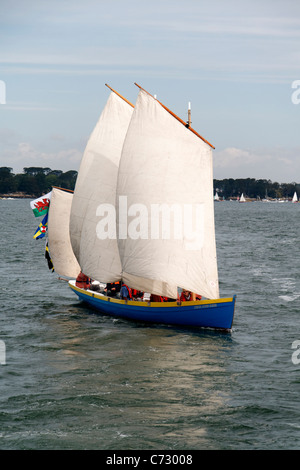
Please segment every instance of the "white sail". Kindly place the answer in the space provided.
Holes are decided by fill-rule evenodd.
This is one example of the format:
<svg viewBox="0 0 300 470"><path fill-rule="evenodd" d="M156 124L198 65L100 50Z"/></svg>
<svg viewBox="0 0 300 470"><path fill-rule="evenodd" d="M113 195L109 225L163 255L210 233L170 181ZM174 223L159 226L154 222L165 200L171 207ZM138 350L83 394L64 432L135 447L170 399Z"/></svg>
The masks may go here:
<svg viewBox="0 0 300 470"><path fill-rule="evenodd" d="M99 239L97 232L97 211L100 204L110 204L115 206L117 176L122 147L133 109L130 105L116 94L112 92L95 128L90 137L83 156L76 183L71 212L70 234L72 246L83 273L94 279L104 282L113 282L121 279L121 265L116 238Z"/></svg>
<svg viewBox="0 0 300 470"><path fill-rule="evenodd" d="M298 197L296 192L295 191L292 199L293 204L294 202L298 202Z"/></svg>
<svg viewBox="0 0 300 470"><path fill-rule="evenodd" d="M209 146L179 122L150 95L141 89L139 94L124 144L120 164L117 190L119 242L119 250L123 269L122 276L125 282L132 287L156 294L172 297L176 296L178 286L210 298L217 298L219 294L214 221L212 152Z"/></svg>
<svg viewBox="0 0 300 470"><path fill-rule="evenodd" d="M241 203L246 202L246 200L243 194L242 192L242 194L239 201Z"/></svg>
<svg viewBox="0 0 300 470"><path fill-rule="evenodd" d="M69 233L69 229L70 213L73 195L73 194L57 188L53 188L52 191L51 200L48 217L48 239L50 254L55 270L59 275L76 278L81 269L74 255L71 245Z"/></svg>

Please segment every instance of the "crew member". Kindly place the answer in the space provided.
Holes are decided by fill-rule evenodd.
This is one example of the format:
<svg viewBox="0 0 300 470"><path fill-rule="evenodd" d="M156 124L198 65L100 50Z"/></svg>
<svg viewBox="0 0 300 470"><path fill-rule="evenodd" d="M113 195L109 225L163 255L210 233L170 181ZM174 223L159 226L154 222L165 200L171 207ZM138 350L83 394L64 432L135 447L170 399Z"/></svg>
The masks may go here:
<svg viewBox="0 0 300 470"><path fill-rule="evenodd" d="M131 290L127 285L123 283L120 291L120 295L121 299L127 299L132 300L132 295Z"/></svg>
<svg viewBox="0 0 300 470"><path fill-rule="evenodd" d="M85 289L89 289L91 285L91 279L87 276L84 273L80 272L77 277L75 284L78 287Z"/></svg>
<svg viewBox="0 0 300 470"><path fill-rule="evenodd" d="M188 301L192 301L190 300L192 299L191 292L186 290L183 290L180 297L180 301L184 302Z"/></svg>

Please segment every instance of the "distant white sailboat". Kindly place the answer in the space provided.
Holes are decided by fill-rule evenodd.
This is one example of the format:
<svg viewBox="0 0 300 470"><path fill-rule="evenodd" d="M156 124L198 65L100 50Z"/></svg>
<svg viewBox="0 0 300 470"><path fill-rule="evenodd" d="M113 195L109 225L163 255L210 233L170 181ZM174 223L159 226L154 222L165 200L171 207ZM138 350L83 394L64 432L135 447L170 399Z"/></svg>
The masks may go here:
<svg viewBox="0 0 300 470"><path fill-rule="evenodd" d="M242 203L246 202L246 200L242 192L241 198L240 196L239 202Z"/></svg>
<svg viewBox="0 0 300 470"><path fill-rule="evenodd" d="M216 192L214 197L214 201L220 201L218 193Z"/></svg>
<svg viewBox="0 0 300 470"><path fill-rule="evenodd" d="M292 199L293 204L294 203L298 202L298 197L296 192L295 191Z"/></svg>

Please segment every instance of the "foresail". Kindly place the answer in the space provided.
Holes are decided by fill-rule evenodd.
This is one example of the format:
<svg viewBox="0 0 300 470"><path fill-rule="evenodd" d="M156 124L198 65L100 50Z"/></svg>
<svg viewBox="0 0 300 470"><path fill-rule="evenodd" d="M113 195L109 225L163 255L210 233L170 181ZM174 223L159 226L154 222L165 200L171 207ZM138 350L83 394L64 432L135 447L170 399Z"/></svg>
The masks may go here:
<svg viewBox="0 0 300 470"><path fill-rule="evenodd" d="M181 124L150 95L141 89L138 97L123 147L119 170L117 193L117 224L119 232L118 246L123 269L123 278L133 287L161 295L173 296L178 286L209 298L219 297L214 218L212 159L211 147L200 139ZM124 207L125 201L128 217L124 217Z"/></svg>
<svg viewBox="0 0 300 470"><path fill-rule="evenodd" d="M49 209L48 224L48 240L51 258L55 270L59 275L76 278L80 271L80 267L74 255L71 245L69 233L69 227L70 215L73 193L56 188L52 189L51 201Z"/></svg>
<svg viewBox="0 0 300 470"><path fill-rule="evenodd" d="M121 273L121 265L116 238L109 237L105 239L98 238L97 225L100 219L101 211L105 209L105 205L115 207L116 187L119 163L122 147L132 113L134 108L112 91L102 113L89 139L82 159L76 183L71 211L70 232L71 241L74 252L83 272L91 278L104 282L113 282L120 279Z"/></svg>

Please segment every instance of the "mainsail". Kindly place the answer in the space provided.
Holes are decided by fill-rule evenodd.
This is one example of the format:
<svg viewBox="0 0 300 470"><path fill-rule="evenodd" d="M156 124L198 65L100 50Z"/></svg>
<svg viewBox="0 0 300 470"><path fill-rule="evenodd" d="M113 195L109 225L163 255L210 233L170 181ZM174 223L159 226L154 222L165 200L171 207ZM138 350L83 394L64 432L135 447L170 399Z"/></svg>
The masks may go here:
<svg viewBox="0 0 300 470"><path fill-rule="evenodd" d="M51 200L48 219L48 240L51 257L55 270L59 275L76 278L81 269L74 255L70 242L69 229L70 213L73 195L73 193L62 190L58 188L52 188Z"/></svg>
<svg viewBox="0 0 300 470"><path fill-rule="evenodd" d="M141 89L133 113L123 147L118 176L117 195L117 224L120 235L118 241L120 257L123 270L122 277L127 285L143 291L176 298L178 286L209 298L218 298L219 294L214 221L212 158L211 147L179 122L153 97ZM125 201L129 219L124 214Z"/></svg>
<svg viewBox="0 0 300 470"><path fill-rule="evenodd" d="M115 206L116 187L120 156L124 140L132 113L134 107L116 93L112 92L102 113L88 141L81 163L76 183L71 211L70 232L71 241L74 253L80 265L82 272L94 279L104 282L112 282L120 280L122 271L116 238L100 239L97 235L97 224L99 220L96 215L100 204L109 204Z"/></svg>

